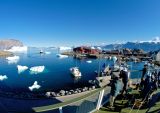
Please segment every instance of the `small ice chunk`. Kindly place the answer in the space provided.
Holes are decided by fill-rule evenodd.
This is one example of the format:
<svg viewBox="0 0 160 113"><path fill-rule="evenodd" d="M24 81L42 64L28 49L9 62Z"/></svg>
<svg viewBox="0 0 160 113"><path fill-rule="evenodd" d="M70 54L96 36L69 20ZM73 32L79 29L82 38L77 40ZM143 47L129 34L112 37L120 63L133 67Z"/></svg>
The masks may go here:
<svg viewBox="0 0 160 113"><path fill-rule="evenodd" d="M93 63L92 62L91 60L89 60L85 62L89 63Z"/></svg>
<svg viewBox="0 0 160 113"><path fill-rule="evenodd" d="M45 68L45 66L33 66L35 67L31 67L30 70L31 72L35 74L43 72Z"/></svg>
<svg viewBox="0 0 160 113"><path fill-rule="evenodd" d="M18 73L24 72L24 71L28 69L28 67L26 66L17 65Z"/></svg>
<svg viewBox="0 0 160 113"><path fill-rule="evenodd" d="M2 81L7 79L9 78L5 75L0 75L0 81Z"/></svg>
<svg viewBox="0 0 160 113"><path fill-rule="evenodd" d="M46 50L45 54L51 54L51 52L47 51Z"/></svg>
<svg viewBox="0 0 160 113"><path fill-rule="evenodd" d="M68 58L68 56L67 55L57 54L57 57L62 58Z"/></svg>
<svg viewBox="0 0 160 113"><path fill-rule="evenodd" d="M39 82L35 81L32 86L30 86L28 87L30 91L33 91L34 89L38 89L42 86L38 85L38 83Z"/></svg>

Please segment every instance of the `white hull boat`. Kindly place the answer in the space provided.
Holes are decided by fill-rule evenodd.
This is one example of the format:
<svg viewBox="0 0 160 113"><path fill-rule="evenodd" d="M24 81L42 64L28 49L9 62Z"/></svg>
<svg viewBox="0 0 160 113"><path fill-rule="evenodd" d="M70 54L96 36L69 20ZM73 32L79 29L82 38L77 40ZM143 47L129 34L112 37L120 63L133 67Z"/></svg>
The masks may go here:
<svg viewBox="0 0 160 113"><path fill-rule="evenodd" d="M80 71L79 71L78 67L74 67L70 68L70 70L71 74L75 77L81 77L82 76Z"/></svg>

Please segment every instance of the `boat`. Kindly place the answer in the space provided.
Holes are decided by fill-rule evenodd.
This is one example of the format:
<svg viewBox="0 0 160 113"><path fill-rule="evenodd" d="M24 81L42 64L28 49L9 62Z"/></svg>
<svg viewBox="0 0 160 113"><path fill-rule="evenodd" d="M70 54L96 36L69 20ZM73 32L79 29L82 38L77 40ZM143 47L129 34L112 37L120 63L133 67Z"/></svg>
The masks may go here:
<svg viewBox="0 0 160 113"><path fill-rule="evenodd" d="M70 68L70 70L71 74L75 77L81 77L82 76L80 70L79 72L79 68L77 67L74 67Z"/></svg>
<svg viewBox="0 0 160 113"><path fill-rule="evenodd" d="M42 54L45 52L42 50L41 49L39 53Z"/></svg>

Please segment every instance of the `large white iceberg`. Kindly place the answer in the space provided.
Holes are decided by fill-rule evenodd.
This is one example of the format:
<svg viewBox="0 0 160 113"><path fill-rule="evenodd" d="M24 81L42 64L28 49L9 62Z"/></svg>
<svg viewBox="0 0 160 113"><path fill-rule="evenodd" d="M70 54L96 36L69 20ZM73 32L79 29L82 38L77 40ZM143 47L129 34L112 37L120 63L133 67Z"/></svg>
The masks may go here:
<svg viewBox="0 0 160 113"><path fill-rule="evenodd" d="M30 68L31 73L36 74L43 72L45 68L45 66L35 66Z"/></svg>
<svg viewBox="0 0 160 113"><path fill-rule="evenodd" d="M24 72L24 71L28 69L28 67L26 66L17 65L18 73Z"/></svg>
<svg viewBox="0 0 160 113"><path fill-rule="evenodd" d="M19 46L14 46L10 49L5 51L16 52L27 52L28 48L27 46L21 46L23 47Z"/></svg>
<svg viewBox="0 0 160 113"><path fill-rule="evenodd" d="M59 47L60 52L61 51L70 50L73 48L69 47Z"/></svg>
<svg viewBox="0 0 160 113"><path fill-rule="evenodd" d="M0 75L0 81L2 81L7 79L9 78L5 75Z"/></svg>
<svg viewBox="0 0 160 113"><path fill-rule="evenodd" d="M68 58L68 56L67 55L57 54L57 57L62 58Z"/></svg>
<svg viewBox="0 0 160 113"><path fill-rule="evenodd" d="M8 64L12 64L15 63L15 64L19 61L20 57L18 56L14 56L12 57L8 57L6 58L8 63Z"/></svg>
<svg viewBox="0 0 160 113"><path fill-rule="evenodd" d="M30 86L28 87L30 91L33 91L34 89L38 89L42 86L38 85L38 83L39 82L35 81L32 86Z"/></svg>

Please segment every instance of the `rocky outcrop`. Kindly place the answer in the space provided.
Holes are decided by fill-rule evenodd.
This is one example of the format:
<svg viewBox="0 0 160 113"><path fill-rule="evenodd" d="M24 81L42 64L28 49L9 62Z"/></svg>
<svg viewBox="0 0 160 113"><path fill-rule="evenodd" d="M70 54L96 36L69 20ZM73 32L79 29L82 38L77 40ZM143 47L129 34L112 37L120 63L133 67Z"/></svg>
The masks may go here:
<svg viewBox="0 0 160 113"><path fill-rule="evenodd" d="M3 40L0 40L0 50L3 50L10 49L14 46L18 46L22 47L23 45L23 43L18 40L12 39L7 39Z"/></svg>
<svg viewBox="0 0 160 113"><path fill-rule="evenodd" d="M0 57L6 57L14 55L13 54L13 53L6 51L0 51Z"/></svg>

